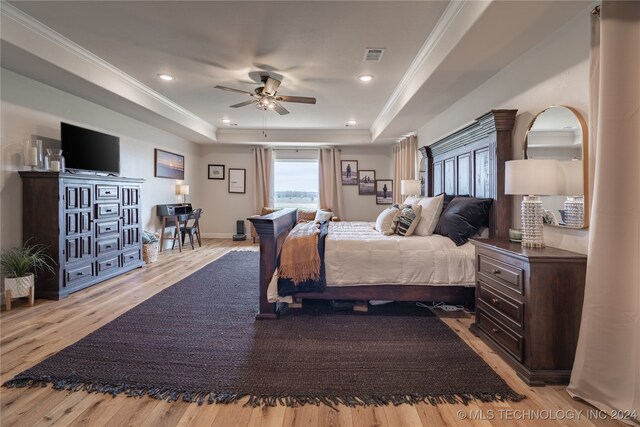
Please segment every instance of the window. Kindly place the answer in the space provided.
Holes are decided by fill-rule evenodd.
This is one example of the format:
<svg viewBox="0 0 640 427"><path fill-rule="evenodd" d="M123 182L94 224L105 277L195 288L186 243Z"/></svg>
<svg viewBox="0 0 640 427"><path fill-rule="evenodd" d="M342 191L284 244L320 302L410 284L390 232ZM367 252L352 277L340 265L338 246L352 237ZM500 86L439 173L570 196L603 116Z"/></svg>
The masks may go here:
<svg viewBox="0 0 640 427"><path fill-rule="evenodd" d="M319 173L317 160L283 160L279 159L274 161L274 200L276 208L286 208L290 207L312 209L318 208L319 192Z"/></svg>

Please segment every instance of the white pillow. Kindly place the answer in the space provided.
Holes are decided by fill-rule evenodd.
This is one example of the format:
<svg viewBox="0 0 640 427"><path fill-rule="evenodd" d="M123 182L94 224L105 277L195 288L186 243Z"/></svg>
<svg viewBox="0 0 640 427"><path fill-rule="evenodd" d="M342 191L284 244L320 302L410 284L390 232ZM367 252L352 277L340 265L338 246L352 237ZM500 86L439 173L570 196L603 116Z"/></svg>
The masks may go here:
<svg viewBox="0 0 640 427"><path fill-rule="evenodd" d="M319 209L316 211L316 215L314 221L316 223L320 223L326 221L330 221L334 214L330 211L324 211Z"/></svg>
<svg viewBox="0 0 640 427"><path fill-rule="evenodd" d="M404 202L403 204L406 205L413 205L411 206L418 204L419 201L423 199L423 197L419 196L418 197L414 196L408 196Z"/></svg>
<svg viewBox="0 0 640 427"><path fill-rule="evenodd" d="M426 197L420 200L418 203L422 207L421 218L414 232L415 235L422 236L428 236L432 235L441 214L444 200L444 193L435 197Z"/></svg>
<svg viewBox="0 0 640 427"><path fill-rule="evenodd" d="M396 224L397 217L400 211L399 208L391 207L384 210L378 217L376 221L375 230L376 230L384 235L390 235L394 233Z"/></svg>

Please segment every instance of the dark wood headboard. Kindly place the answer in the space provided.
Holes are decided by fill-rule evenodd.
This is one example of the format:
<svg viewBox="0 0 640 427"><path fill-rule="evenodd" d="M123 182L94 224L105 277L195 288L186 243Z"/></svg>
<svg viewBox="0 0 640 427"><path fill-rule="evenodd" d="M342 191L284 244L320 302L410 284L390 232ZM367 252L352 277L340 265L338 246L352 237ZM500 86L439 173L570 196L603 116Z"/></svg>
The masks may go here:
<svg viewBox="0 0 640 427"><path fill-rule="evenodd" d="M494 198L490 218L490 236L497 238L508 238L508 230L512 223L512 197L504 194L504 181L505 161L511 160L513 147L513 131L517 110L492 110L464 128L457 131L430 145L419 148L424 160L427 179L425 192L430 196L442 193L487 198Z"/></svg>

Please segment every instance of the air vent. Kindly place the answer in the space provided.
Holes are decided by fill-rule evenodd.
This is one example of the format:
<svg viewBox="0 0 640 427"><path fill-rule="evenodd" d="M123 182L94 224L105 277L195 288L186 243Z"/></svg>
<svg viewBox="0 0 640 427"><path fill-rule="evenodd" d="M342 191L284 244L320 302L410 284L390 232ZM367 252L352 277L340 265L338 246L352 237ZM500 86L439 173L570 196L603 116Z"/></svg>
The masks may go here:
<svg viewBox="0 0 640 427"><path fill-rule="evenodd" d="M384 48L366 48L363 60L365 62L380 62L385 50Z"/></svg>

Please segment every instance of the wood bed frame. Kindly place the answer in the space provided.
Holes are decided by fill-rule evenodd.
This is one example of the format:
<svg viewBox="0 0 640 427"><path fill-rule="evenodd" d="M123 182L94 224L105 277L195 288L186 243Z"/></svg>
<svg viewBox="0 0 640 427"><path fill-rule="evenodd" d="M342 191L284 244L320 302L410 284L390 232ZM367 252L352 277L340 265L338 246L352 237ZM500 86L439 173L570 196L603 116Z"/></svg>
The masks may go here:
<svg viewBox="0 0 640 427"><path fill-rule="evenodd" d="M511 196L504 195L504 162L511 159L512 147L512 134L517 110L492 110L469 125L443 138L430 146L419 149L424 159L426 182L426 192L430 196L444 192L448 194L494 198L490 216L490 237L508 238L508 229L511 225L512 207ZM443 301L474 307L475 287L396 285L366 285L368 286L328 287L322 292L308 292L297 294L295 298L345 300ZM276 304L267 301L267 289L275 271L277 258L286 237L296 222L296 209L284 209L268 215L247 218L253 224L260 239L260 290L258 319L277 319Z"/></svg>

